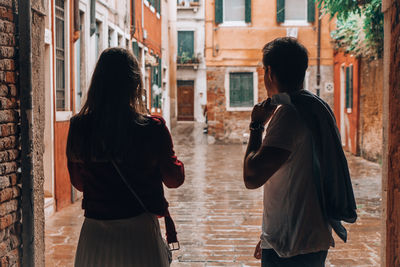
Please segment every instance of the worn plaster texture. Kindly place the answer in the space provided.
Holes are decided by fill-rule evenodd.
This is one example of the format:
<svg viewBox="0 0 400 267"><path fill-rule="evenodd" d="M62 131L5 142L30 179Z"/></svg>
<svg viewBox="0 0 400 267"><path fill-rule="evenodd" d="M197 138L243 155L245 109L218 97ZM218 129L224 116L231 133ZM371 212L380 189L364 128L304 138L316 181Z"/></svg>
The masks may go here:
<svg viewBox="0 0 400 267"><path fill-rule="evenodd" d="M362 58L360 66L360 114L359 141L360 155L365 158L372 161L378 162L382 162L382 147L383 133L382 129L383 87L383 60L368 61Z"/></svg>
<svg viewBox="0 0 400 267"><path fill-rule="evenodd" d="M32 11L32 81L33 79L32 90L32 126L33 137L32 142L33 178L33 183L34 223L34 233L35 253L34 258L35 262L35 266L44 266L44 193L44 173L43 164L44 142L45 110L44 81L44 59L42 55L44 54L44 43L45 17L41 14L45 14L45 10L41 0L34 0L32 2L39 12Z"/></svg>

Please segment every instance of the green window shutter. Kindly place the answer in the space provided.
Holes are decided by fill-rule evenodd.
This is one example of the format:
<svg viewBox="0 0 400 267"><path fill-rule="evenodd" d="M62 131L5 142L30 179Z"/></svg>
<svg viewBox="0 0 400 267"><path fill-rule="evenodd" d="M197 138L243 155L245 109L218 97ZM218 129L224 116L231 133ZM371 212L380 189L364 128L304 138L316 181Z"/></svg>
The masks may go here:
<svg viewBox="0 0 400 267"><path fill-rule="evenodd" d="M353 83L354 85L353 80L353 66L352 64L349 68L349 78L350 76L349 83L349 107L352 108L353 108Z"/></svg>
<svg viewBox="0 0 400 267"><path fill-rule="evenodd" d="M162 61L160 57L159 61L158 70L158 85L161 89L162 85Z"/></svg>
<svg viewBox="0 0 400 267"><path fill-rule="evenodd" d="M240 84L240 75L239 77L238 73L230 73L230 107L240 107L241 103L241 97L242 99Z"/></svg>
<svg viewBox="0 0 400 267"><path fill-rule="evenodd" d="M215 0L215 24L219 24L223 22L223 0Z"/></svg>
<svg viewBox="0 0 400 267"><path fill-rule="evenodd" d="M245 0L245 22L247 23L251 23L251 0Z"/></svg>
<svg viewBox="0 0 400 267"><path fill-rule="evenodd" d="M346 88L345 92L346 108L350 108L350 68L348 67L346 67L346 82L345 86L346 87L345 90Z"/></svg>
<svg viewBox="0 0 400 267"><path fill-rule="evenodd" d="M277 22L279 23L283 23L285 20L285 0L277 0Z"/></svg>
<svg viewBox="0 0 400 267"><path fill-rule="evenodd" d="M161 15L161 1L163 0L155 0L156 2L156 7L155 7L157 12Z"/></svg>
<svg viewBox="0 0 400 267"><path fill-rule="evenodd" d="M137 59L139 58L139 49L138 42L134 41L133 40L132 45L133 52Z"/></svg>
<svg viewBox="0 0 400 267"><path fill-rule="evenodd" d="M242 101L242 106L245 107L252 107L254 98L253 97L253 73L243 73L241 76L241 81Z"/></svg>
<svg viewBox="0 0 400 267"><path fill-rule="evenodd" d="M307 17L307 21L311 23L315 21L315 4L316 6L315 0L308 0Z"/></svg>
<svg viewBox="0 0 400 267"><path fill-rule="evenodd" d="M230 107L251 107L254 105L253 100L253 73L230 73L230 95L229 93L230 99Z"/></svg>

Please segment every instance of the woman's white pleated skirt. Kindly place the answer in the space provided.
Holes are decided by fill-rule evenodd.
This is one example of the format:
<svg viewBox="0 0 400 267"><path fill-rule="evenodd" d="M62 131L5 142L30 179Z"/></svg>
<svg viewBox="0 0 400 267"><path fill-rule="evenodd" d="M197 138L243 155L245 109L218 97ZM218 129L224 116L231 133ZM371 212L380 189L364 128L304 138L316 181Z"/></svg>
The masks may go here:
<svg viewBox="0 0 400 267"><path fill-rule="evenodd" d="M98 220L86 218L83 224L81 231L75 259L75 267L124 267L128 266L135 267L165 267L169 266L168 254L160 232L160 228L157 217L149 213L145 213L138 216L126 219L116 220Z"/></svg>

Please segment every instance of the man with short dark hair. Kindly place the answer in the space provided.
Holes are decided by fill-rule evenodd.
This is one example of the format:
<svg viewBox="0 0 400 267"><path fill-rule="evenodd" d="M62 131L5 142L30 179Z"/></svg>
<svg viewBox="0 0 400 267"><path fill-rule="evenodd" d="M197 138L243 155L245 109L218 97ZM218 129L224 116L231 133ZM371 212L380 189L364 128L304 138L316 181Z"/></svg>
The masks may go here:
<svg viewBox="0 0 400 267"><path fill-rule="evenodd" d="M356 217L354 197L348 173L347 163L340 144L335 123L329 106L319 98L303 90L304 77L308 66L308 53L306 48L293 38L279 38L267 44L263 49L264 81L269 98L254 107L251 115L250 138L244 161L244 180L246 188L253 189L264 186L264 207L261 240L256 248L255 257L262 258L262 266L324 266L329 247L335 245L331 232L332 226L336 232L340 232L342 239L346 240L346 231L339 220L354 222ZM332 185L336 188L332 194L327 192L327 187ZM263 140L264 127L268 121L268 126ZM339 196L343 201L336 201ZM340 190L347 194L342 196Z"/></svg>

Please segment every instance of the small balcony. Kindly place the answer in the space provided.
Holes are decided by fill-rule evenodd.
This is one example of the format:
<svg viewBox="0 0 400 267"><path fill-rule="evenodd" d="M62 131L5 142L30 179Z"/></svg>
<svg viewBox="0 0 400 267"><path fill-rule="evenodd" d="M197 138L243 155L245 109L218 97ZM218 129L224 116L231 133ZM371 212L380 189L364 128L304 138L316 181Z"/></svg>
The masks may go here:
<svg viewBox="0 0 400 267"><path fill-rule="evenodd" d="M193 10L193 12L197 12L200 5L199 0L177 0L177 7L178 11L181 10Z"/></svg>
<svg viewBox="0 0 400 267"><path fill-rule="evenodd" d="M183 54L177 57L177 67L180 68L189 68L198 69L198 67L200 63L200 57L195 55L191 55L191 56L184 53Z"/></svg>

